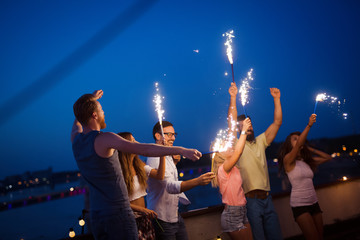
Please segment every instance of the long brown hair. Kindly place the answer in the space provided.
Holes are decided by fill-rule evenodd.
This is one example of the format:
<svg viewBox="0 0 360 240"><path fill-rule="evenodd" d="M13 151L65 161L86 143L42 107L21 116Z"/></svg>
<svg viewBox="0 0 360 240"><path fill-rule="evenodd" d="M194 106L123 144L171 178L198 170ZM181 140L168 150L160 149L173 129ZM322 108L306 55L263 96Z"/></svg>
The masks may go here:
<svg viewBox="0 0 360 240"><path fill-rule="evenodd" d="M124 178L127 188L129 196L133 193L134 189L134 181L133 177L131 173L131 161L133 156L133 167L138 178L140 186L144 189L146 189L147 185L147 177L144 169L145 163L140 159L138 155L134 155L130 153L122 152L118 151L119 160L121 165ZM132 134L129 132L121 132L117 134L125 139L130 141L131 139Z"/></svg>
<svg viewBox="0 0 360 240"><path fill-rule="evenodd" d="M292 150L291 137L294 135L300 136L301 132L296 131L298 132L294 132L287 136L286 140L284 142L281 147L279 151L279 170L281 173L285 173L284 164L284 157ZM312 157L312 155L310 151L307 146L308 145L308 141L306 140L305 144L303 146L300 150L300 155L304 162L308 164L312 170L314 173L316 169L316 165L315 162Z"/></svg>

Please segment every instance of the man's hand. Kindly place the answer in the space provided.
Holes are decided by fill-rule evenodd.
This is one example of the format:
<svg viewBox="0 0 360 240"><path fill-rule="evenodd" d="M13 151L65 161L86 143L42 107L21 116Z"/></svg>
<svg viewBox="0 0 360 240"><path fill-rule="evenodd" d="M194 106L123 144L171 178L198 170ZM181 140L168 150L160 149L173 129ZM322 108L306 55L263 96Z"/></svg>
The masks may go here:
<svg viewBox="0 0 360 240"><path fill-rule="evenodd" d="M251 120L248 118L247 118L243 121L242 125L242 129L240 130L247 132L247 131L251 125Z"/></svg>
<svg viewBox="0 0 360 240"><path fill-rule="evenodd" d="M280 90L277 88L270 88L270 92L273 98L280 98Z"/></svg>
<svg viewBox="0 0 360 240"><path fill-rule="evenodd" d="M193 161L199 160L199 158L203 155L198 150L194 149L188 149L184 148L184 151L182 155L189 159L191 159Z"/></svg>
<svg viewBox="0 0 360 240"><path fill-rule="evenodd" d="M231 97L236 97L237 93L238 93L238 89L235 83L233 82L232 82L230 87L229 89L229 93Z"/></svg>
<svg viewBox="0 0 360 240"><path fill-rule="evenodd" d="M93 92L93 95L95 99L96 100L100 99L103 95L103 90L97 90Z"/></svg>
<svg viewBox="0 0 360 240"><path fill-rule="evenodd" d="M203 174L197 178L198 180L198 185L206 185L210 183L213 178L215 178L215 174L212 172L206 172L208 173Z"/></svg>

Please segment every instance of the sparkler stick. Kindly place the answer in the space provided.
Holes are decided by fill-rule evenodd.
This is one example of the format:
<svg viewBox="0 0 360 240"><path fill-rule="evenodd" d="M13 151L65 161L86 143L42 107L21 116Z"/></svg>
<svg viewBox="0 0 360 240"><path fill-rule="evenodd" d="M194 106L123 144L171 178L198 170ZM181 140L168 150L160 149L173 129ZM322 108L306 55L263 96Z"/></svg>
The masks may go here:
<svg viewBox="0 0 360 240"><path fill-rule="evenodd" d="M162 108L161 102L162 104L162 98L159 93L158 82L155 83L156 92L157 92L154 97L153 101L155 104L155 110L157 113L158 119L160 124L161 132L161 133L164 139L164 133L162 124L163 116L164 112L165 112Z"/></svg>
<svg viewBox="0 0 360 240"><path fill-rule="evenodd" d="M239 90L241 101L241 103L243 107L245 117L247 118L247 115L245 107L246 103L248 103L248 92L251 87L249 81L252 81L253 79L252 75L253 71L253 69L249 69L251 70L247 73L247 77L243 80Z"/></svg>
<svg viewBox="0 0 360 240"><path fill-rule="evenodd" d="M224 45L227 46L227 50L226 51L228 58L229 61L231 65L232 74L232 78L233 82L235 82L234 79L233 61L232 50L232 45L231 47L232 40L235 36L233 34L233 30L232 30L223 34L224 38L226 36L227 39Z"/></svg>

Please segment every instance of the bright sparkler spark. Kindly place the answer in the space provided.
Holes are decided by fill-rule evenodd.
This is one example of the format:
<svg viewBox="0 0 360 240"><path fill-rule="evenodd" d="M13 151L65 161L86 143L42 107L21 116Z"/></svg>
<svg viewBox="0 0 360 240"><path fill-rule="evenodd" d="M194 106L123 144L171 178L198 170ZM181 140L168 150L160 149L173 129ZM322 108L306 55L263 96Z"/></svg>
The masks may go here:
<svg viewBox="0 0 360 240"><path fill-rule="evenodd" d="M160 96L159 91L158 82L155 83L156 92L157 92L154 97L153 101L155 104L155 110L157 113L159 122L161 127L162 135L163 135L162 121L164 117L163 116L164 112L165 112L162 108L162 99L164 99L165 98Z"/></svg>
<svg viewBox="0 0 360 240"><path fill-rule="evenodd" d="M199 53L199 51L200 50L197 49L193 50L195 53Z"/></svg>
<svg viewBox="0 0 360 240"><path fill-rule="evenodd" d="M254 80L253 79L252 74L253 73L253 69L249 69L251 70L247 73L247 77L244 79L243 80L239 90L241 101L241 103L244 107L248 102L248 92L250 88L251 90L250 81Z"/></svg>
<svg viewBox="0 0 360 240"><path fill-rule="evenodd" d="M337 114L342 116L343 119L347 119L348 118L348 114L342 111L346 102L346 99L340 100L336 97L328 95L327 93L321 93L316 96L316 102L315 109L318 102L323 102L327 103L334 111L334 104L335 106L336 104L337 108L335 111L337 111Z"/></svg>
<svg viewBox="0 0 360 240"><path fill-rule="evenodd" d="M220 129L215 140L213 143L211 151L212 150L213 151L212 158L214 158L216 152L222 152L226 151L231 148L232 148L235 138L235 135L233 134L229 134L229 130L231 133L236 131L236 121L232 119L231 115L230 118L231 125L230 123L230 130L229 128L225 130Z"/></svg>
<svg viewBox="0 0 360 240"><path fill-rule="evenodd" d="M227 39L224 45L227 46L227 50L226 51L230 64L233 64L232 48L231 43L232 45L232 38L236 37L233 34L234 31L232 30L229 31L223 34L223 37L226 37Z"/></svg>

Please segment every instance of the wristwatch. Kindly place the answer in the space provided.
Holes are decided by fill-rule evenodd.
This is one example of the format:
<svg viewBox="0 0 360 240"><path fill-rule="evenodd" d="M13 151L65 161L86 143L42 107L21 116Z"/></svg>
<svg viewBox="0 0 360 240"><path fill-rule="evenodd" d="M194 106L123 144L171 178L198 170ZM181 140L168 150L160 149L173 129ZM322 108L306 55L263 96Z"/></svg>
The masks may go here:
<svg viewBox="0 0 360 240"><path fill-rule="evenodd" d="M241 135L246 135L246 131L241 131Z"/></svg>

